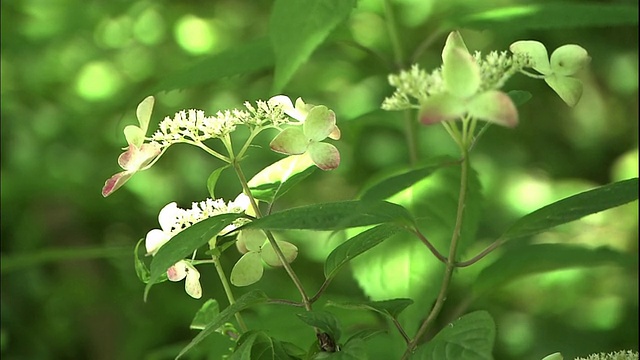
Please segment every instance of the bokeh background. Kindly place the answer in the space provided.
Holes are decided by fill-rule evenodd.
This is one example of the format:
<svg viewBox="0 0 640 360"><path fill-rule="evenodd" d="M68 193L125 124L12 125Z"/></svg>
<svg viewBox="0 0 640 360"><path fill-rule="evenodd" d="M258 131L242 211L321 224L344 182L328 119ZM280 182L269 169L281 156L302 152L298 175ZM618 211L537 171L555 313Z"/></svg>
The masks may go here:
<svg viewBox="0 0 640 360"><path fill-rule="evenodd" d="M126 186L105 200L99 192L105 180L119 170L116 159L125 143L122 128L135 122L135 106L149 94L157 99L150 126L182 109L197 108L210 112L242 106L243 101L273 97L273 67L265 67L247 74L196 82L189 70L206 59L267 35L272 1L155 1L3 0L1 6L1 157L2 216L1 221L1 355L7 359L170 359L196 334L187 327L201 303L186 296L180 283L155 286L147 303L142 300L143 286L133 269L133 247L157 222L158 210L173 200L183 207L208 196L205 179L220 164L191 146L174 146L153 169L137 174ZM637 1L599 1L604 5L635 5L635 21L566 28L508 24L508 31L462 29L468 47L475 50L507 49L514 40L539 39L551 50L565 43L578 43L590 52L592 63L580 75L585 85L583 99L570 110L543 82L516 76L506 88L529 90L535 97L519 109L521 124L514 130L491 127L475 151L474 164L479 173L486 201L477 248L485 247L515 219L550 202L599 185L638 175L638 46ZM353 198L368 179L385 170L409 162L402 114L379 111L382 100L393 92L386 79L396 68L386 21L389 9L382 0L361 0L349 17L295 74L282 92L334 108L344 137L337 145L343 156L341 168L327 174L319 171L282 199L280 207ZM498 324L495 359L537 359L559 350L568 358L600 351L638 348L638 268L603 267L565 270L523 278L465 307L489 310ZM461 9L472 9L474 1L434 1L398 0L385 3L393 9L405 63L420 44L426 45L416 61L427 69L438 66L447 23ZM612 248L638 256L637 202L586 218L535 238L531 242L565 242ZM421 158L456 152L452 143L440 127L418 127ZM322 281L321 249L303 246L295 267L307 283L317 287ZM285 310L269 308L257 310L267 323L249 315L249 322L286 335L292 331ZM444 317L465 302L468 287L478 270L463 272L453 288ZM346 270L328 292L345 298L366 299ZM280 157L258 147L251 152L245 171L251 175ZM214 297L227 306L212 270L203 274L205 298ZM228 200L241 191L231 173L223 175L216 191ZM260 283L269 288L292 288L283 274L274 269ZM526 1L494 0L484 6L527 5ZM222 263L230 268L236 255L229 255ZM266 132L257 142L266 146L270 134ZM354 322L367 314L346 314ZM208 78L206 67L199 67L203 80Z"/></svg>

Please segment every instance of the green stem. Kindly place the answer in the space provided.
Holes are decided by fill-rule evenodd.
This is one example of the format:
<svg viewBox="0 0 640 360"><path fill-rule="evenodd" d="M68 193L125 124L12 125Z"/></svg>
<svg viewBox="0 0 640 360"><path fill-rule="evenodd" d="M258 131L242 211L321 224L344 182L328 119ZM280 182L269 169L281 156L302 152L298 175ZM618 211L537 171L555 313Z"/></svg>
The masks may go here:
<svg viewBox="0 0 640 360"><path fill-rule="evenodd" d="M410 165L415 166L418 160L418 156L417 133L418 131L417 124L412 115L410 110L404 110L405 126L405 134L409 151L409 155Z"/></svg>
<svg viewBox="0 0 640 360"><path fill-rule="evenodd" d="M213 256L213 262L216 269L226 295L230 305L232 305L235 303L235 299L233 295L232 290L228 283L226 275L223 269L217 256ZM241 312L236 312L235 317L237 321L242 332L244 333L248 331L248 329L240 313Z"/></svg>
<svg viewBox="0 0 640 360"><path fill-rule="evenodd" d="M385 7L386 23L389 36L393 50L395 60L395 64L398 70L404 68L404 58L402 48L400 41L400 37L398 33L393 12L392 6L390 0L385 0L384 3Z"/></svg>
<svg viewBox="0 0 640 360"><path fill-rule="evenodd" d="M408 359L415 349L417 345L430 326L435 320L441 311L447 296L447 293L455 267L456 267L455 258L462 227L462 223L467 191L468 179L468 171L469 163L467 150L463 147L463 158L461 172L460 189L457 207L456 219L445 270L441 287L435 304L427 318L421 325L414 338L407 344L407 349L403 355L402 359Z"/></svg>

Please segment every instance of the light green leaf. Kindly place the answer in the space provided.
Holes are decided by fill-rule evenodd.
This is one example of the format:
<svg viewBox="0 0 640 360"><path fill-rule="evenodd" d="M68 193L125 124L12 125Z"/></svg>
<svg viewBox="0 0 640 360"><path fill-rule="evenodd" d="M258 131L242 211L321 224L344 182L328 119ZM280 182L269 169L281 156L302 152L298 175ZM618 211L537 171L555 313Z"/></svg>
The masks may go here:
<svg viewBox="0 0 640 360"><path fill-rule="evenodd" d="M194 317L190 325L190 329L201 330L205 328L208 323L212 322L215 317L220 313L219 306L218 302L214 299L208 299L201 307L197 312Z"/></svg>
<svg viewBox="0 0 640 360"><path fill-rule="evenodd" d="M373 225L383 223L413 224L413 219L406 209L399 205L383 201L361 201L353 200L349 201L315 204L289 209L269 215L246 224L240 229L249 228L257 228L267 230L307 229L314 230L339 230L354 227Z"/></svg>
<svg viewBox="0 0 640 360"><path fill-rule="evenodd" d="M257 282L262 278L264 269L263 266L260 253L256 252L247 252L237 261L232 270L230 276L230 280L232 284L239 287L251 285Z"/></svg>
<svg viewBox="0 0 640 360"><path fill-rule="evenodd" d="M556 353L551 354L543 358L542 360L563 360L563 357L560 352L556 352Z"/></svg>
<svg viewBox="0 0 640 360"><path fill-rule="evenodd" d="M155 101L155 98L152 96L148 96L139 104L136 110L136 114L143 137L145 136L147 131Z"/></svg>
<svg viewBox="0 0 640 360"><path fill-rule="evenodd" d="M295 185L310 175L316 169L313 165L313 162L307 153L299 155L292 155L280 160L266 167L253 177L248 183L252 194L256 199L270 203L283 195Z"/></svg>
<svg viewBox="0 0 640 360"><path fill-rule="evenodd" d="M403 228L390 224L382 224L358 234L337 247L330 253L325 262L324 269L324 274L327 279L333 278L337 273L340 268L354 258L379 244L388 238L403 230Z"/></svg>
<svg viewBox="0 0 640 360"><path fill-rule="evenodd" d="M225 169L229 168L230 165L225 165L225 166L215 169L209 176L207 180L207 187L209 194L212 199L215 199L215 187L218 180L221 174Z"/></svg>
<svg viewBox="0 0 640 360"><path fill-rule="evenodd" d="M180 232L160 248L151 262L149 283L145 286L144 299L146 300L149 291L153 284L157 282L169 267L192 254L196 249L205 244L225 227L230 224L236 219L242 216L241 214L221 214L199 222Z"/></svg>
<svg viewBox="0 0 640 360"><path fill-rule="evenodd" d="M534 235L559 225L567 223L581 218L585 216L616 207L638 199L638 178L633 178L599 187L561 200L546 206L527 215L516 221L502 236L504 241Z"/></svg>
<svg viewBox="0 0 640 360"><path fill-rule="evenodd" d="M293 75L312 53L327 37L333 29L345 20L357 3L353 0L277 0L273 7L269 24L269 32L275 55L276 65L274 80L274 92L279 92L289 81Z"/></svg>
<svg viewBox="0 0 640 360"><path fill-rule="evenodd" d="M638 261L637 256L633 256L604 247L592 249L576 245L560 244L535 244L515 248L507 251L493 263L482 270L474 284L474 290L482 294L495 289L509 282L527 275L541 273L560 269L580 267L591 267L607 265L618 265L632 267L637 267Z"/></svg>
<svg viewBox="0 0 640 360"><path fill-rule="evenodd" d="M261 255L264 262L273 267L283 266L280 260L277 256L271 244L272 243L266 243L262 249ZM292 262L296 259L298 253L298 249L295 245L290 243L286 241L277 241L278 244L288 264Z"/></svg>
<svg viewBox="0 0 640 360"><path fill-rule="evenodd" d="M328 301L326 306L333 306L348 309L362 309L371 310L381 314L391 319L397 318L401 312L414 302L413 300L405 298L395 299L360 303L338 302Z"/></svg>
<svg viewBox="0 0 640 360"><path fill-rule="evenodd" d="M452 323L446 326L430 341L416 352L415 359L432 360L432 359L451 360L485 360L493 359L492 353L495 337L495 324L489 313L485 311L478 311L464 315Z"/></svg>
<svg viewBox="0 0 640 360"><path fill-rule="evenodd" d="M341 331L338 319L332 313L325 311L317 310L315 311L308 311L297 315L302 321L311 326L316 327L322 331L330 335L337 344L341 336Z"/></svg>
<svg viewBox="0 0 640 360"><path fill-rule="evenodd" d="M187 346L183 348L177 356L176 359L178 359L198 344L204 339L216 331L221 326L228 321L238 312L250 307L266 302L268 298L262 291L254 290L245 294L236 300L236 302L225 309L219 314L199 333L194 338Z"/></svg>
<svg viewBox="0 0 640 360"><path fill-rule="evenodd" d="M380 180L375 181L372 185L365 185L365 189L359 197L363 200L382 200L386 199L402 190L407 188L419 181L431 175L440 168L455 165L460 163L460 161L448 156L446 157L440 157L432 159L416 168L396 175L392 175Z"/></svg>

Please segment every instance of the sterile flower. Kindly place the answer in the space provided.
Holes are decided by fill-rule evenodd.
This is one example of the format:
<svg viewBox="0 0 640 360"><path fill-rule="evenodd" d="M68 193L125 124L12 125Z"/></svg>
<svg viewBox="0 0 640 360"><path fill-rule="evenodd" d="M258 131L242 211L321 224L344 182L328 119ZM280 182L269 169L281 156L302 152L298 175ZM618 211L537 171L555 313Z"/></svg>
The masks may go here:
<svg viewBox="0 0 640 360"><path fill-rule="evenodd" d="M466 115L497 124L512 127L516 125L518 121L517 111L513 102L506 93L496 90L482 90L482 81L481 70L476 60L468 51L460 34L456 31L449 33L442 55L443 63L442 76L444 91L430 96L423 102L420 114L421 121L426 124L431 124L443 121L454 120Z"/></svg>
<svg viewBox="0 0 640 360"><path fill-rule="evenodd" d="M170 281L176 282L185 279L185 290L187 294L194 298L199 299L202 297L202 290L200 282L199 283L200 274L192 264L184 260L181 260L167 270L167 276Z"/></svg>
<svg viewBox="0 0 640 360"><path fill-rule="evenodd" d="M173 202L166 205L160 212L158 218L161 229L153 229L147 233L145 240L145 245L148 255L155 255L159 248L171 239L175 232L174 227L176 226L178 217L181 210L177 206L176 202Z"/></svg>
<svg viewBox="0 0 640 360"><path fill-rule="evenodd" d="M315 106L310 104L305 104L301 97L297 98L294 106L290 98L284 95L278 95L269 99L268 102L271 105L280 105L285 114L298 121L303 124L309 113L309 111ZM328 137L334 140L339 140L341 136L341 132L337 125L335 125Z"/></svg>
<svg viewBox="0 0 640 360"><path fill-rule="evenodd" d="M510 50L515 54L525 54L529 56L534 70L544 75L545 82L570 106L574 106L578 101L582 94L582 83L577 79L569 76L575 74L587 64L590 60L587 51L583 48L574 44L563 45L554 51L549 59L546 47L538 41L526 40L524 41L517 41L510 46Z"/></svg>

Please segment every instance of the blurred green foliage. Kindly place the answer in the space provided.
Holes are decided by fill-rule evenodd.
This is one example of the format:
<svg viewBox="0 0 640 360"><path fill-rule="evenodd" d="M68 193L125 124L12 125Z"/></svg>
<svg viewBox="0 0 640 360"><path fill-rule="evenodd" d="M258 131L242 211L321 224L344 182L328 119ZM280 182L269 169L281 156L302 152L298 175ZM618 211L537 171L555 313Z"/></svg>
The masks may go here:
<svg viewBox="0 0 640 360"><path fill-rule="evenodd" d="M207 196L206 178L220 164L197 149L181 146L171 149L155 168L138 174L116 194L104 200L99 191L105 180L118 170L116 159L125 143L122 128L135 122L135 106L147 95L157 96L151 128L163 117L185 108L201 108L208 112L241 106L244 100L266 99L273 96L274 62L267 39L272 1L152 1L4 0L1 5L1 96L2 278L0 351L8 359L170 359L195 335L187 327L201 303L186 296L180 283L157 286L146 304L142 300L144 285L135 277L133 247L156 224L159 209L172 200L184 207ZM593 61L581 77L586 87L581 102L571 110L543 83L516 76L506 88L530 90L534 98L519 108L521 124L514 130L492 127L474 151L474 160L486 201L480 222L480 235L469 254L486 246L515 219L550 202L594 186L638 175L638 47L637 4L632 1L601 1L602 8L631 5L630 19L610 20L608 11L602 11L602 24L581 23L566 13L567 26L532 26L507 15L501 26L487 26L481 17L472 18L461 31L472 50L506 49L516 39L537 39L552 49L564 43L578 43L589 51ZM318 171L284 196L278 207L351 199L375 175L408 162L402 114L379 111L383 98L391 93L385 77L413 60L428 69L438 66L447 28L464 22L463 14L482 10L472 1L391 0L400 46L394 54L383 0L361 0L351 14L293 75L282 91L288 95L327 105L335 110L344 139L337 144L343 157L340 169L327 173ZM537 359L559 350L568 358L596 352L638 348L638 269L600 268L565 270L524 278L466 305L491 312L498 326L495 359ZM587 218L532 238L530 242L558 242L596 246L605 245L638 256L637 202ZM340 240L321 233L291 235L302 251L294 266L306 285L317 288L322 281L322 260ZM293 318L296 309L266 306L248 311L247 322L304 347L314 341L296 333L304 325ZM234 76L232 56L228 67L211 68L211 56L229 51L242 52L244 45L260 42L265 50L250 73ZM439 126L416 128L421 158L456 154L454 145ZM443 324L468 300L469 286L483 265L460 270L441 320ZM335 301L366 298L346 270L332 284L326 297ZM272 270L256 286L267 284L271 297L296 298L295 290L279 270ZM365 312L335 311L349 331L362 323L383 326L385 321ZM250 153L245 172L251 176L280 156L258 148ZM205 298L217 298L223 308L227 302L212 269L201 273ZM230 173L223 173L216 188L217 194L231 200L241 191ZM533 6L527 1L493 0L482 7ZM229 254L222 264L229 269L237 258ZM421 45L421 55L412 60L409 55ZM264 148L269 140L268 134L258 138ZM222 352L227 347L211 339ZM367 345L375 348L375 338Z"/></svg>

